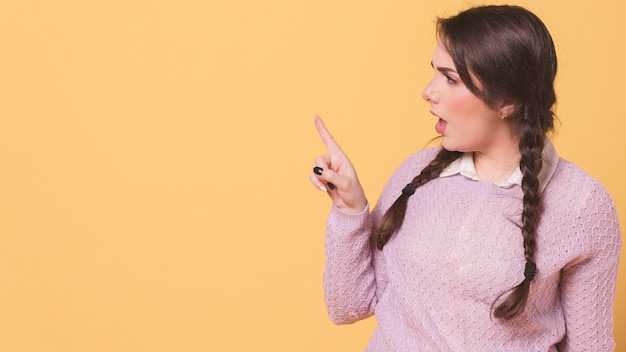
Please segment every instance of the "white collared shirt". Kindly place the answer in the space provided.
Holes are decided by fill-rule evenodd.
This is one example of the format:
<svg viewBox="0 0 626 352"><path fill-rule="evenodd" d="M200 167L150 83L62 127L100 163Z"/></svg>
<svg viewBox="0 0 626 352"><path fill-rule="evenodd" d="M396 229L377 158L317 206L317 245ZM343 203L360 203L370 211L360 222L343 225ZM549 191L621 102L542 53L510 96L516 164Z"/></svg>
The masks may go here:
<svg viewBox="0 0 626 352"><path fill-rule="evenodd" d="M558 154L550 140L546 139L542 153L543 165L538 177L540 190L542 193L556 169L559 158ZM473 152L466 152L442 171L439 177L447 177L460 174L473 180L480 180L476 171L473 159ZM505 180L494 184L500 187L507 188L517 185L521 185L523 176L518 164L514 172Z"/></svg>

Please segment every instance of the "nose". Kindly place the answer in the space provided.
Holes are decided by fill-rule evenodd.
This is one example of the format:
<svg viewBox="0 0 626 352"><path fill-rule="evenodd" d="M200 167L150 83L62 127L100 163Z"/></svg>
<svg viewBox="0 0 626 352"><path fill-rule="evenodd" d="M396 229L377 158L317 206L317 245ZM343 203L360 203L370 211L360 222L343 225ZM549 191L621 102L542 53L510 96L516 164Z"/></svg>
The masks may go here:
<svg viewBox="0 0 626 352"><path fill-rule="evenodd" d="M426 101L430 103L436 103L436 100L437 96L434 89L433 84L433 80L431 80L426 86L423 91L422 94L422 98Z"/></svg>

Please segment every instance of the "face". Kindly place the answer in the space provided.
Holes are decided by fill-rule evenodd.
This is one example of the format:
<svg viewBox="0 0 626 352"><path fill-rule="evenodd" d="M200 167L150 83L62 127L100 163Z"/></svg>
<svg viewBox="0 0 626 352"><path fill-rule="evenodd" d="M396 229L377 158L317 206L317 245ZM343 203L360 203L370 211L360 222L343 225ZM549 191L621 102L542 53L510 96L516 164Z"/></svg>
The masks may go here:
<svg viewBox="0 0 626 352"><path fill-rule="evenodd" d="M491 108L469 90L461 80L457 72L451 57L441 46L437 45L432 61L434 76L424 90L422 95L425 100L430 103L430 112L438 118L435 128L438 133L442 135L442 144L447 150L465 152L487 152L493 148L499 148L501 143L510 143L511 139L508 124L499 118L500 111ZM481 84L476 79L475 84L480 90Z"/></svg>

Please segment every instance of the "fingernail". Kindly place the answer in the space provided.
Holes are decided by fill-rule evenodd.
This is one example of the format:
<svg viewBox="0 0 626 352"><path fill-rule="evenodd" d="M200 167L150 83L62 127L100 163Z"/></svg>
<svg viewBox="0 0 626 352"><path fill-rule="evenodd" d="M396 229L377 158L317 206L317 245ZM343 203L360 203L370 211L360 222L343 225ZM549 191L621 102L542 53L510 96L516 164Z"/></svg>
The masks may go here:
<svg viewBox="0 0 626 352"><path fill-rule="evenodd" d="M313 168L313 172L316 174L321 176L323 172L323 168L317 166ZM329 182L328 181L327 185L330 190L334 190L335 189L335 185L333 183Z"/></svg>

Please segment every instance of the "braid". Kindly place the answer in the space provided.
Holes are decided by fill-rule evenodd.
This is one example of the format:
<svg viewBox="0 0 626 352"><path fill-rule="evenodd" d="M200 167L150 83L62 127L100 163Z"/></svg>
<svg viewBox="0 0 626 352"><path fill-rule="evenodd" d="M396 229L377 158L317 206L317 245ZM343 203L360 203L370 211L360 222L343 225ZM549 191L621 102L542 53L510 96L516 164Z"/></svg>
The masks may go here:
<svg viewBox="0 0 626 352"><path fill-rule="evenodd" d="M523 175L522 188L524 195L523 200L522 223L521 227L523 239L524 253L526 261L525 278L519 285L512 289L512 293L495 309L494 316L498 318L510 319L515 317L523 311L529 295L530 284L535 274L535 268L534 257L536 246L535 236L538 223L540 218L542 205L538 176L542 166L542 152L544 145L544 139L543 134L535 132L529 123L522 123L520 127L520 140L519 147L521 155L520 168ZM497 297L496 301L504 294L504 292ZM523 120L527 120L525 115Z"/></svg>
<svg viewBox="0 0 626 352"><path fill-rule="evenodd" d="M442 148L437 155L403 190L401 194L385 213L382 218L378 226L374 228L372 235L376 241L378 249L382 249L392 236L402 225L407 207L408 199L413 193L415 189L438 177L443 170L451 163L455 160L459 158L462 153L447 150Z"/></svg>

